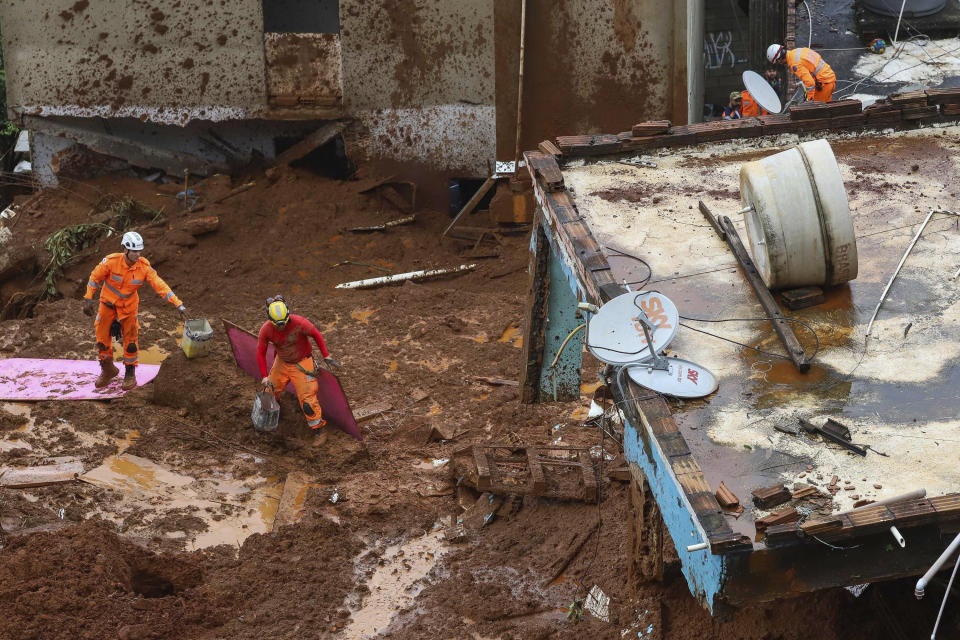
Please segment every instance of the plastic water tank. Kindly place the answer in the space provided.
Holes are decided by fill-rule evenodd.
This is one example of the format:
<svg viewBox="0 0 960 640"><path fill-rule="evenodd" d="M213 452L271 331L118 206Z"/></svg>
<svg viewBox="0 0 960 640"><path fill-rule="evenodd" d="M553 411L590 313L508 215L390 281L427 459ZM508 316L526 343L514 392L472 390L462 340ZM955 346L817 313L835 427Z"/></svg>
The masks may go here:
<svg viewBox="0 0 960 640"><path fill-rule="evenodd" d="M786 151L743 165L740 172L741 197L744 204L753 207L744 215L749 242L755 263L767 286L773 289L838 285L856 278L858 269L856 241L847 197L837 162L827 141L822 139L803 143Z"/></svg>
<svg viewBox="0 0 960 640"><path fill-rule="evenodd" d="M895 17L899 16L901 7L903 5L903 16L909 18L921 17L934 14L945 8L948 0L906 0L905 4L900 0L862 0L863 6L873 12L881 15Z"/></svg>

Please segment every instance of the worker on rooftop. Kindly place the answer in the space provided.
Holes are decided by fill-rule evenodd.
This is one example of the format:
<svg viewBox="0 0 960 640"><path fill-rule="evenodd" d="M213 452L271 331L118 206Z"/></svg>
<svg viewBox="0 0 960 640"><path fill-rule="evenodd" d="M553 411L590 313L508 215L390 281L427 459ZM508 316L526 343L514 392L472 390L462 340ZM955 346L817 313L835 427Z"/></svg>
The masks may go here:
<svg viewBox="0 0 960 640"><path fill-rule="evenodd" d="M742 100L740 91L734 91L729 94L729 101L727 106L723 110L722 120L726 120L741 119L741 112Z"/></svg>
<svg viewBox="0 0 960 640"><path fill-rule="evenodd" d="M767 58L772 64L784 63L792 73L798 77L805 89L806 99L821 102L830 102L836 82L836 77L832 69L817 52L809 48L800 48L788 50L783 46L778 44L771 44L767 49Z"/></svg>
<svg viewBox="0 0 960 640"><path fill-rule="evenodd" d="M257 358L263 385L279 399L288 382L292 382L302 411L310 428L319 429L325 425L318 399L317 365L313 357L313 348L308 340L312 337L327 364L339 368L339 364L330 355L320 332L311 322L302 316L291 313L283 297L278 295L266 300L266 311L268 318L259 331L258 340ZM272 344L276 350L276 356L268 376L266 358L268 344Z"/></svg>
<svg viewBox="0 0 960 640"><path fill-rule="evenodd" d="M761 115L769 115L769 112L762 108L748 90L743 90L739 92L741 100L740 114L743 118L760 116Z"/></svg>
<svg viewBox="0 0 960 640"><path fill-rule="evenodd" d="M122 359L126 369L121 389L128 390L136 387L135 369L138 363L138 316L139 300L138 291L145 281L162 297L176 307L183 321L187 319L186 309L180 300L159 276L148 260L141 255L144 245L142 237L137 232L126 232L120 241L124 252L107 255L92 271L86 288L84 313L91 317L94 311L93 296L101 289L95 324L96 343L101 370L101 374L94 384L97 389L105 387L119 372L113 361L112 333L120 339L123 350Z"/></svg>

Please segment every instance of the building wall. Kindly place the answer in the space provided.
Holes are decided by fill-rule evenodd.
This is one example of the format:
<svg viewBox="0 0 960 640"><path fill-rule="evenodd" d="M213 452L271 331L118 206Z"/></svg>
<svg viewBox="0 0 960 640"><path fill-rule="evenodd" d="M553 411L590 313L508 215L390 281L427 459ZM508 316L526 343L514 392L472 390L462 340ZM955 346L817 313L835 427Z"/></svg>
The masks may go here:
<svg viewBox="0 0 960 640"><path fill-rule="evenodd" d="M263 22L260 0L170 0L155 2L140 0L5 0L0 4L9 104L29 114L44 115L136 117L160 123L183 124L191 119L222 120L255 116L265 104Z"/></svg>
<svg viewBox="0 0 960 640"><path fill-rule="evenodd" d="M441 166L453 176L470 177L487 175L494 152L495 110L493 0L341 0L340 11L343 64L344 110L359 120L359 127L355 128L351 147L367 157L384 157L404 164L393 169L411 168L414 172L425 163Z"/></svg>
<svg viewBox="0 0 960 640"><path fill-rule="evenodd" d="M642 0L528 0L527 9L521 149L534 149L539 141L561 135L628 130L634 123L647 119L668 118L679 124L687 121L686 31L688 22L685 2L649 2ZM513 160L515 144L520 35L520 1L496 0L497 159Z"/></svg>

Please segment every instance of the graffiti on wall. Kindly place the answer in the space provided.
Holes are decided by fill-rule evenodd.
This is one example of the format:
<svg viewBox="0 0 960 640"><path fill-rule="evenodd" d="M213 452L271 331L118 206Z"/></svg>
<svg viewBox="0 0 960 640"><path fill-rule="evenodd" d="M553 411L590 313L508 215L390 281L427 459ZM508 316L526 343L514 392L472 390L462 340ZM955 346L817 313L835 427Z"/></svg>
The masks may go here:
<svg viewBox="0 0 960 640"><path fill-rule="evenodd" d="M706 32L704 40L704 65L707 70L719 69L725 67L733 67L740 63L746 62L746 58L738 58L733 50L733 31L727 31Z"/></svg>

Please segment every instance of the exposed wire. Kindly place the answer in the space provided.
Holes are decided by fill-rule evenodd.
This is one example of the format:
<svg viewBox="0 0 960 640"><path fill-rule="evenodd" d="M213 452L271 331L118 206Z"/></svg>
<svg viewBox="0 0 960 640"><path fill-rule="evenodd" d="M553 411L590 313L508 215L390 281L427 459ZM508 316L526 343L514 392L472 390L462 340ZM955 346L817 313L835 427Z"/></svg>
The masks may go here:
<svg viewBox="0 0 960 640"><path fill-rule="evenodd" d="M808 357L810 361L818 354L820 347L819 337L815 329L807 323L798 319L785 317L781 318L776 318L768 316L761 317L714 319L697 318L680 315L679 317L686 320L709 323L766 321L782 320L795 323L800 325L807 329L813 336L815 341L815 346L813 354ZM755 350L762 353L790 360L790 357L764 351L752 346L737 342L731 339L694 328L683 323L679 323L684 327Z"/></svg>
<svg viewBox="0 0 960 640"><path fill-rule="evenodd" d="M604 248L614 252L620 257L624 257L629 258L642 264L647 269L648 273L644 279L637 281L626 283L632 286L636 285L641 289L649 283L653 276L652 268L650 266L645 260L635 255L623 251L608 245L604 245Z"/></svg>
<svg viewBox="0 0 960 640"><path fill-rule="evenodd" d="M807 48L809 49L812 44L813 22L813 15L808 4L806 0L803 0L803 4L806 9L808 17L808 44Z"/></svg>

